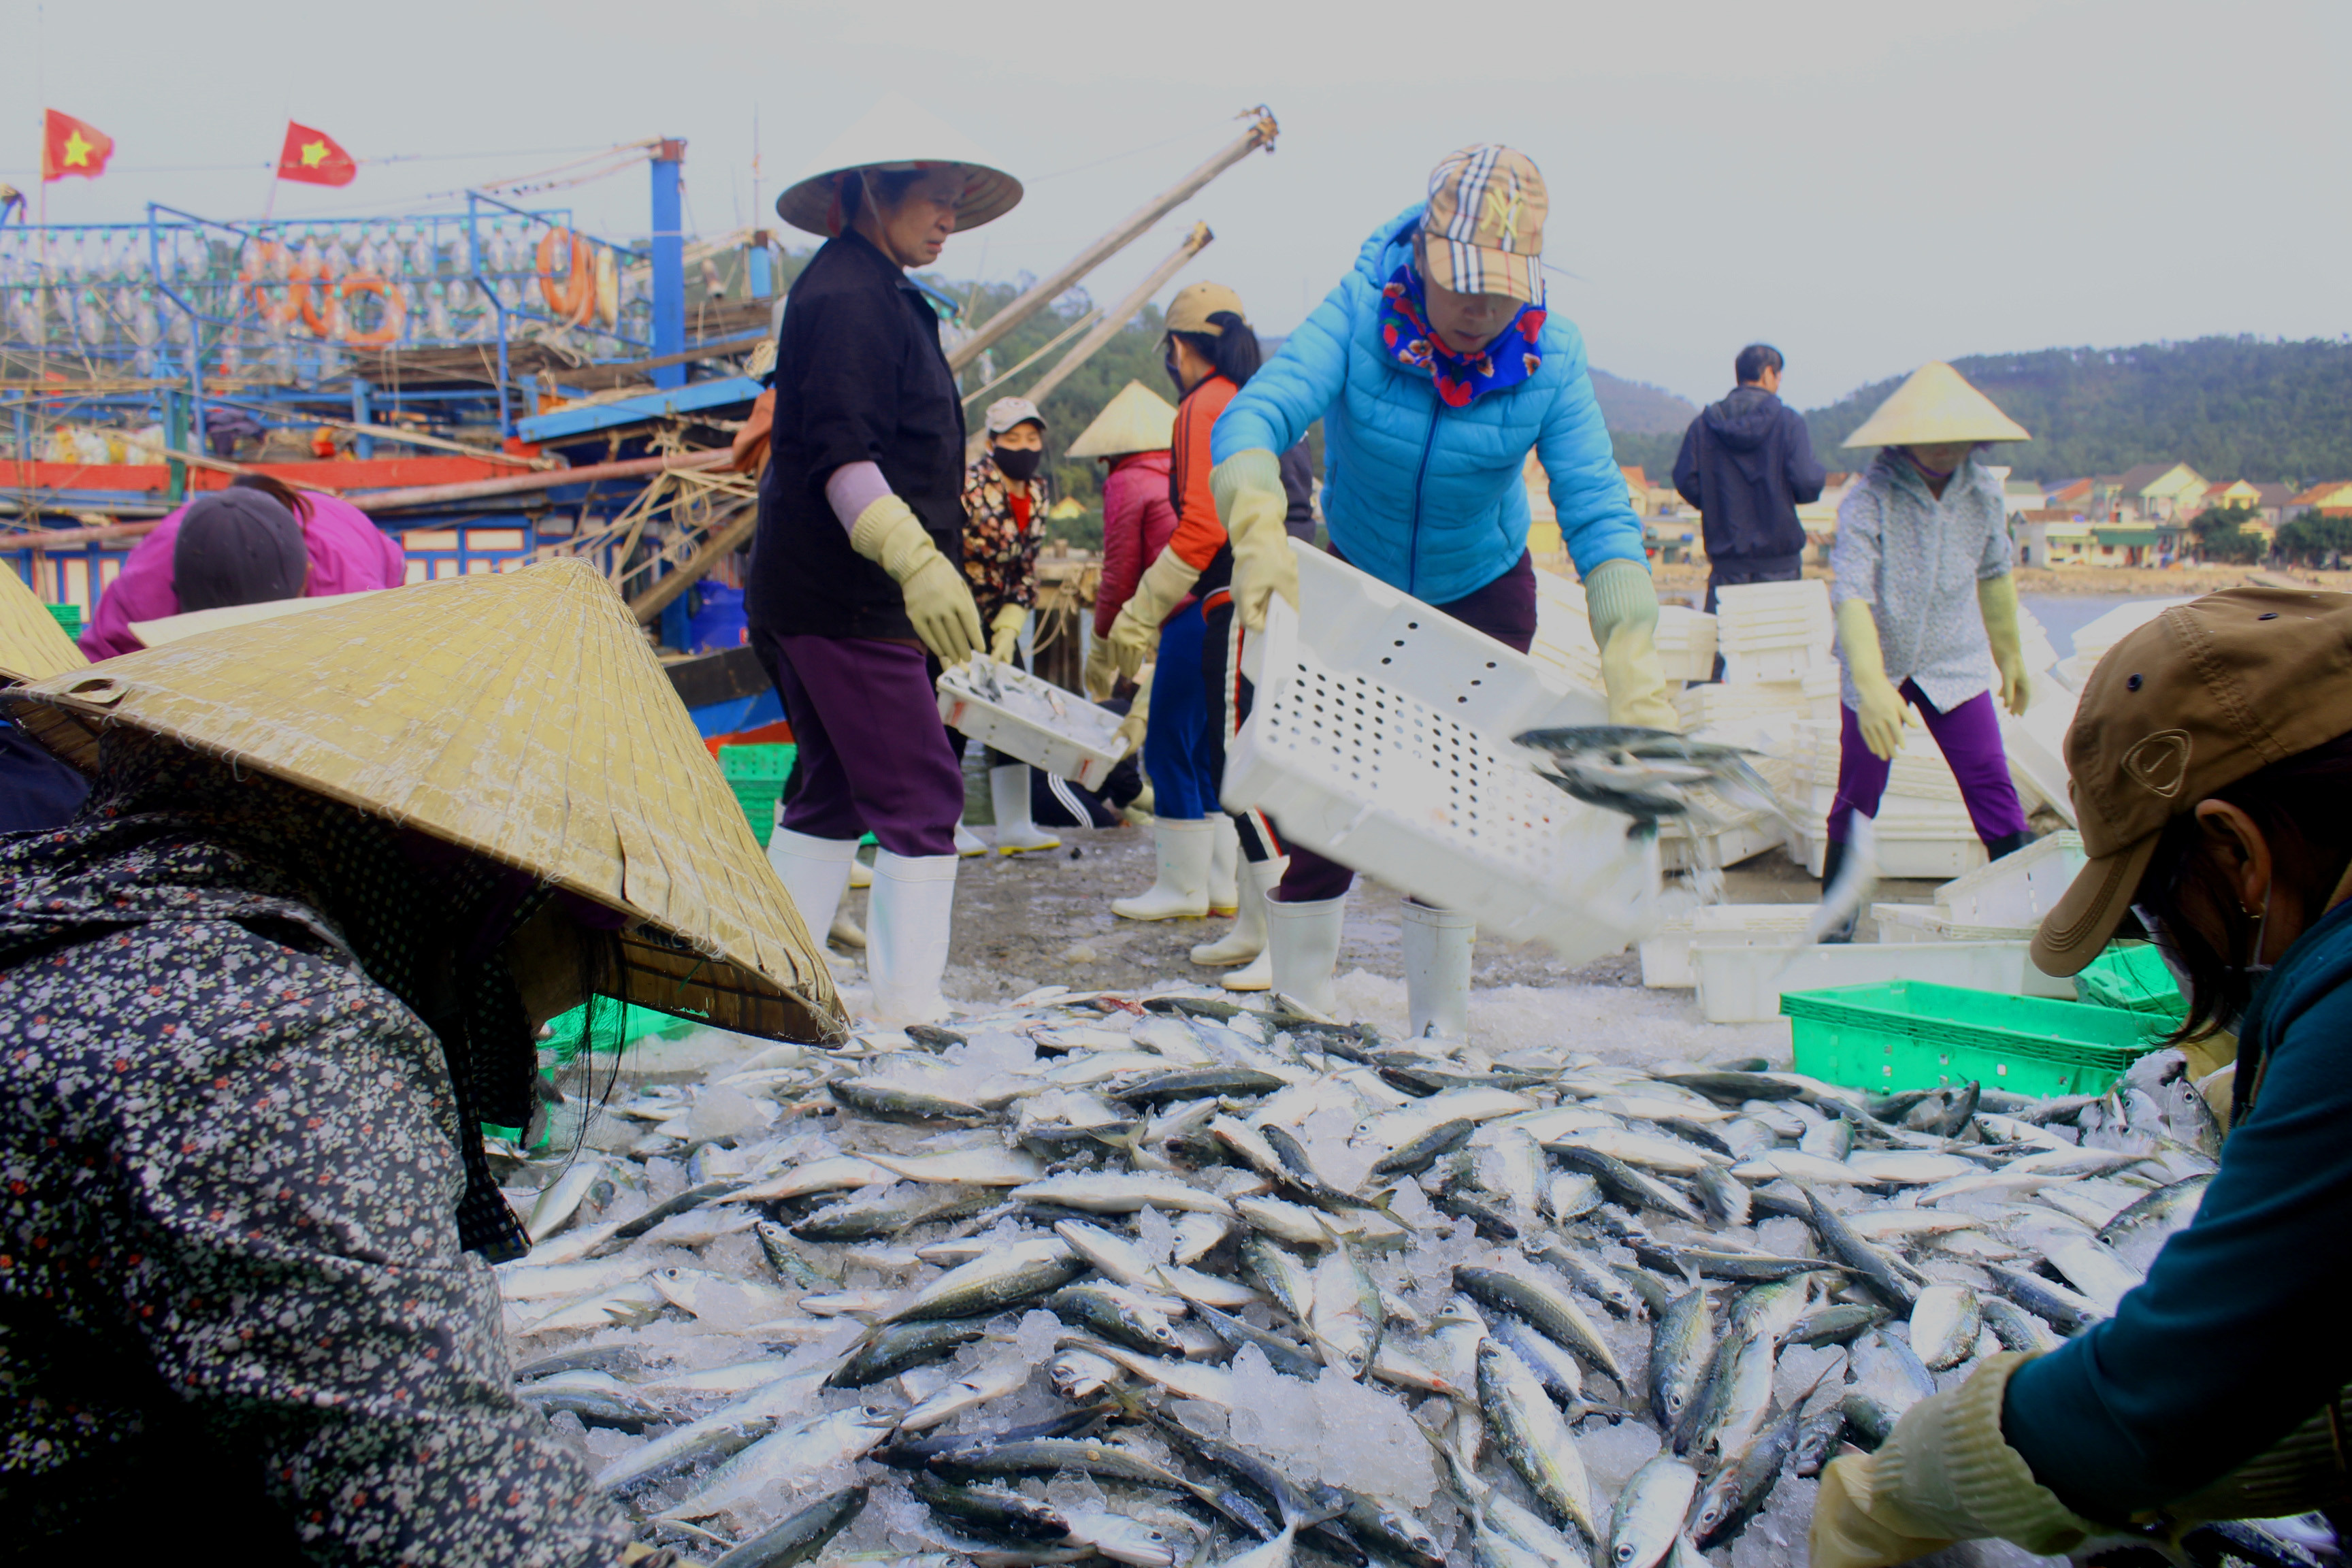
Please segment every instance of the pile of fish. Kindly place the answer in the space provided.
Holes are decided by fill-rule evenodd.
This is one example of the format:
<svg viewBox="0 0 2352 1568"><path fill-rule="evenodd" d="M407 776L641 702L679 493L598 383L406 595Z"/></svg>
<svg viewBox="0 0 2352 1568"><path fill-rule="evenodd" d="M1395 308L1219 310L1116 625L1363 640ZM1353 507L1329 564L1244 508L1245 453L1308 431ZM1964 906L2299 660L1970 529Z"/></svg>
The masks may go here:
<svg viewBox="0 0 2352 1568"><path fill-rule="evenodd" d="M520 1389L655 1541L730 1568L877 1561L931 1568L1107 1560L1140 1568L1286 1568L1295 1560L1420 1568L1696 1568L1702 1554L1734 1568L1800 1561L1815 1474L1842 1444L1875 1446L1907 1406L1999 1349L2050 1347L2108 1313L2197 1207L2221 1134L2170 1051L2145 1058L2110 1094L2032 1100L1973 1085L1878 1098L1750 1061L1636 1068L1567 1047L1500 1054L1261 1011L1192 994L1083 996L1053 989L991 1015L826 1051L752 1043L690 1084L636 1078L601 1102L563 1104L544 1152L503 1152L535 1248L498 1270Z"/></svg>

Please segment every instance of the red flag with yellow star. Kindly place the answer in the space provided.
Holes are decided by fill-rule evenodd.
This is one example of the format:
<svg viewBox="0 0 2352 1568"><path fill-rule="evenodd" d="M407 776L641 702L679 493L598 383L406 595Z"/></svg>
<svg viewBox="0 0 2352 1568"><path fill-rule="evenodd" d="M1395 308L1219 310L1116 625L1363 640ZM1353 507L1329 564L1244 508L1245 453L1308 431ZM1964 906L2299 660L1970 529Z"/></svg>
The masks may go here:
<svg viewBox="0 0 2352 1568"><path fill-rule="evenodd" d="M92 178L101 174L113 149L112 139L87 122L54 110L46 110L41 173L45 183L71 175Z"/></svg>
<svg viewBox="0 0 2352 1568"><path fill-rule="evenodd" d="M350 184L356 177L356 162L331 135L289 121L277 174L279 179L339 187Z"/></svg>

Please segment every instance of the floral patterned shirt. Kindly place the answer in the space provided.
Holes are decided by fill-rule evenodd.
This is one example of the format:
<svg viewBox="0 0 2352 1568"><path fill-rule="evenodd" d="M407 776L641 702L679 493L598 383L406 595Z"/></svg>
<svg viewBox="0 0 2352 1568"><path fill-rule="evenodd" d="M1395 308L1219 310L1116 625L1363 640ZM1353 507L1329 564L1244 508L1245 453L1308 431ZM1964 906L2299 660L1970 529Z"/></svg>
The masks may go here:
<svg viewBox="0 0 2352 1568"><path fill-rule="evenodd" d="M632 1531L579 1464L515 1398L492 1272L459 1246L458 1101L442 1042L368 971L272 840L297 832L338 844L388 827L247 773L247 792L300 796L319 809L245 836L207 831L201 816L114 805L105 770L89 808L64 829L0 837L0 1506L16 1551L205 1540L246 1563L597 1564L620 1563Z"/></svg>
<svg viewBox="0 0 2352 1568"><path fill-rule="evenodd" d="M1024 483L1010 479L1000 470L986 452L968 467L963 496L966 517L962 563L983 624L1007 605L1034 607L1036 602L1036 558L1044 535L1046 510L1051 503L1048 482L1042 472ZM1030 509L1025 526L1016 516L1013 498L1025 490Z"/></svg>
<svg viewBox="0 0 2352 1568"><path fill-rule="evenodd" d="M1888 679L1897 687L1913 679L1939 710L1946 712L1991 688L1994 672L1989 641L1975 595L1977 583L2010 574L2012 560L2001 485L1974 459L1963 463L1937 499L1906 456L1885 447L1841 503L1832 555L1833 604L1858 599L1872 605ZM1859 710L1860 698L1849 670L1843 671L1842 696L1845 707ZM1844 670L1843 644L1837 655Z"/></svg>

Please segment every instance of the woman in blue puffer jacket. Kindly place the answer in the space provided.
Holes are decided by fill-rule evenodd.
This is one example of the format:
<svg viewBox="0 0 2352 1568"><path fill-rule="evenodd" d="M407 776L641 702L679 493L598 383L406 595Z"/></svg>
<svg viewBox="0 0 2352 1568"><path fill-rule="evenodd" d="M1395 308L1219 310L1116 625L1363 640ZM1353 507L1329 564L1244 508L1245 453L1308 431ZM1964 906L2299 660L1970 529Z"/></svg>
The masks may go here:
<svg viewBox="0 0 2352 1568"><path fill-rule="evenodd" d="M1536 586L1526 542L1531 516L1521 470L1531 449L1543 466L1563 535L1582 581L1614 722L1675 728L1654 644L1657 608L1643 541L1589 378L1580 333L1544 310L1539 261L1547 194L1533 162L1509 147L1484 143L1452 153L1431 176L1428 199L1373 233L1350 273L1230 405L1214 427L1213 489L1233 551L1230 605L1208 605L1212 690L1225 693L1230 730L1246 714L1247 688L1238 676L1241 640L1261 629L1273 595L1297 604L1296 565L1285 532L1277 458L1322 418L1328 465L1323 503L1334 554L1523 653L1536 634ZM1287 867L1268 893L1267 973L1231 976L1234 988L1270 985L1313 1010L1328 1013L1349 868L1291 844ZM1403 950L1413 1033L1465 1034L1473 925L1468 916L1407 902Z"/></svg>

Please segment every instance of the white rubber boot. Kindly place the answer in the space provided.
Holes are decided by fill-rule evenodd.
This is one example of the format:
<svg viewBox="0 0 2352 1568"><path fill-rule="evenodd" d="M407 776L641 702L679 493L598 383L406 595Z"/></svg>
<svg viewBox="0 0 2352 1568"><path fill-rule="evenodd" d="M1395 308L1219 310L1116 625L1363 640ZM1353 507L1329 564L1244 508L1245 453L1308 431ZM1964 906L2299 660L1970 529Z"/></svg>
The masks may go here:
<svg viewBox="0 0 2352 1568"><path fill-rule="evenodd" d="M1144 921L1203 917L1208 910L1207 884L1216 819L1188 820L1156 819L1153 826L1158 870L1154 886L1140 895L1114 901L1111 910L1120 918Z"/></svg>
<svg viewBox="0 0 2352 1568"><path fill-rule="evenodd" d="M871 864L861 858L854 858L851 865L848 886L851 890L862 890L872 887L873 874Z"/></svg>
<svg viewBox="0 0 2352 1568"><path fill-rule="evenodd" d="M828 932L828 942L845 948L863 950L866 945L866 933L846 910L838 909Z"/></svg>
<svg viewBox="0 0 2352 1568"><path fill-rule="evenodd" d="M858 847L857 839L828 840L796 833L780 826L773 831L767 851L769 862L776 871L811 934L822 942L833 926Z"/></svg>
<svg viewBox="0 0 2352 1568"><path fill-rule="evenodd" d="M1222 939L1192 947L1190 956L1192 963L1207 967L1223 967L1250 963L1263 955L1266 946L1265 905L1266 897L1278 883L1287 858L1278 858L1261 863L1244 863L1240 873L1242 895L1234 926ZM1265 989L1262 984L1236 989Z"/></svg>
<svg viewBox="0 0 2352 1568"><path fill-rule="evenodd" d="M1058 848L1061 841L1055 835L1035 826L1033 819L1030 768L1025 764L1015 763L990 769L991 795L996 826L996 849L1001 854L1006 855Z"/></svg>
<svg viewBox="0 0 2352 1568"><path fill-rule="evenodd" d="M1475 921L1470 914L1434 908L1407 900L1402 903L1402 955L1407 990L1410 1029L1413 1037L1462 1040L1467 1037L1467 1013Z"/></svg>
<svg viewBox="0 0 2352 1568"><path fill-rule="evenodd" d="M1280 902L1268 898L1266 907L1271 988L1300 1009L1328 1018L1334 1015L1337 1004L1333 981L1341 941L1346 900L1345 896L1312 902Z"/></svg>
<svg viewBox="0 0 2352 1568"><path fill-rule="evenodd" d="M984 856L989 852L989 846L960 820L955 828L955 854L962 858Z"/></svg>
<svg viewBox="0 0 2352 1568"><path fill-rule="evenodd" d="M1214 839L1208 880L1209 914L1232 918L1238 913L1240 887L1237 872L1240 858L1237 831L1230 816L1221 815L1213 818L1219 827Z"/></svg>
<svg viewBox="0 0 2352 1568"><path fill-rule="evenodd" d="M874 1022L897 1026L940 1021L950 1014L940 985L949 952L957 856L902 858L885 850L877 855L869 907L867 958Z"/></svg>

